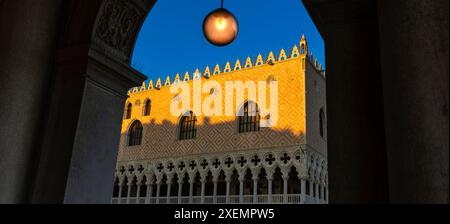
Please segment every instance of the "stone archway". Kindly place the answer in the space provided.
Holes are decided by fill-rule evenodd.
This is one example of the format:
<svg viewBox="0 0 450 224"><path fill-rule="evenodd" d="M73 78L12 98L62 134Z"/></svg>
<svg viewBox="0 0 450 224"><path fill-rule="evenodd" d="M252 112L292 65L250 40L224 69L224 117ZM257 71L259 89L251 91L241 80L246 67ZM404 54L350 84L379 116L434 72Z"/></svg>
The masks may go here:
<svg viewBox="0 0 450 224"><path fill-rule="evenodd" d="M114 170L117 153L116 149L119 142L120 122L123 115L123 107L128 89L141 83L147 78L130 67L130 59L138 32L148 13L156 1L150 0L135 0L131 1L111 0L88 2L72 1L63 4L73 13L65 13L71 17L64 17L66 34L62 36L55 65L57 85L64 85L63 90L55 86L52 94L51 111L68 108L76 101L75 111L65 113L62 117L58 114L49 114L50 121L45 128L47 134L44 138L40 164L47 164L39 167L32 195L32 202L96 203L110 203L110 180ZM49 186L48 179L59 180L54 182ZM78 121L71 126L65 124L72 121ZM67 172L54 172L54 170L64 170ZM59 162L63 157L67 163ZM64 101L59 100L60 96L64 96ZM73 73L68 78L66 73ZM82 51L80 55L73 53ZM64 122L64 127L58 126ZM60 60L59 55L65 58ZM74 66L80 69L73 70ZM66 83L71 83L69 87ZM73 86L74 81L77 85Z"/></svg>
<svg viewBox="0 0 450 224"><path fill-rule="evenodd" d="M0 1L0 33L5 34L0 36L0 118L3 122L0 129L0 203L109 203L112 193L114 163L119 134L119 125L128 88L138 85L146 78L129 67L130 56L139 28L156 0L65 0L18 1ZM330 201L339 203L352 202L448 202L448 0L435 0L432 5L420 0L398 2L390 1L368 1L302 0L326 41L328 111L330 190Z"/></svg>
<svg viewBox="0 0 450 224"><path fill-rule="evenodd" d="M9 89L1 92L14 96L22 91L26 96L21 103L0 108L2 113L8 110L14 112L16 121L25 121L26 125L19 126L13 121L2 128L2 158L0 162L1 173L0 184L0 203L30 202L35 203L110 203L110 181L114 171L123 107L128 89L141 84L146 77L129 66L135 40L140 28L148 13L156 1L152 0L102 0L84 1L72 0L64 1L44 0L37 2L2 2L1 9L2 33L11 32L11 38L3 36L1 46L6 57L17 58L15 64L4 62L0 66L3 71L11 72L2 76L2 82L10 85ZM17 21L9 27L4 23L10 19ZM16 77L24 81L28 79L34 83L16 82ZM9 132L16 133L24 133L27 135L8 135ZM2 104L8 100L2 97ZM23 51L27 57L21 57ZM27 38L27 34L35 38Z"/></svg>

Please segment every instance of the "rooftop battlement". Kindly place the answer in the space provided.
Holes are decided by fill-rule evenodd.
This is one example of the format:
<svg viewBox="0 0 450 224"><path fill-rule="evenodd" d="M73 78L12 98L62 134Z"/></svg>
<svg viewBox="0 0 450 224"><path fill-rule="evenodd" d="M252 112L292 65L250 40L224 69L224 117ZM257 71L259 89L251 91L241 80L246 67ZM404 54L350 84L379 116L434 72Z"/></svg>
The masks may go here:
<svg viewBox="0 0 450 224"><path fill-rule="evenodd" d="M299 47L296 43L291 50L287 51L282 48L277 56L272 50L267 57L263 57L260 53L254 61L251 57L247 57L244 65L238 58L233 67L229 60L225 65L223 71L218 63L212 70L208 65L202 74L198 67L192 75L188 72L186 72L182 80L179 72L172 81L171 76L167 76L164 82L159 77L155 83L153 79L148 82L148 85L145 81L142 86L133 88L128 91L128 95L153 90L159 90L162 88L178 84L182 82L187 82L204 78L205 79L209 79L215 76L217 76L240 70L249 69L265 65L273 65L280 62L296 59L302 56L306 56L306 60L310 62L315 68L320 75L325 76L325 72L322 66L314 55L308 51L307 40L303 34Z"/></svg>

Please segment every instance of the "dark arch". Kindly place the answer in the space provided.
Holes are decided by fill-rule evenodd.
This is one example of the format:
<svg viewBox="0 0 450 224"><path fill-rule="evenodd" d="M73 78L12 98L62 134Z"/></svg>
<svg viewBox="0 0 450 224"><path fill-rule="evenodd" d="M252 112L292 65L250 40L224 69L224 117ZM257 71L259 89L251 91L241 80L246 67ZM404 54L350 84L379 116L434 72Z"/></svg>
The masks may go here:
<svg viewBox="0 0 450 224"><path fill-rule="evenodd" d="M133 122L133 123L130 127L128 134L128 146L134 146L139 145L142 143L143 127L141 122L137 120Z"/></svg>
<svg viewBox="0 0 450 224"><path fill-rule="evenodd" d="M255 132L260 130L260 122L261 120L259 107L257 103L251 101L247 101L244 105L242 109L239 113L239 133L242 133Z"/></svg>
<svg viewBox="0 0 450 224"><path fill-rule="evenodd" d="M321 108L319 114L319 121L320 135L323 139L325 136L325 125L326 119L325 112L323 108Z"/></svg>
<svg viewBox="0 0 450 224"><path fill-rule="evenodd" d="M192 139L196 138L197 132L197 118L193 112L191 110L189 113L181 118L179 126L179 139L181 140L185 140Z"/></svg>
<svg viewBox="0 0 450 224"><path fill-rule="evenodd" d="M114 182L113 197L113 198L117 198L119 196L120 182L118 177L116 177Z"/></svg>
<svg viewBox="0 0 450 224"><path fill-rule="evenodd" d="M132 103L128 103L126 107L125 115L125 119L131 119L132 114L132 110L133 106Z"/></svg>
<svg viewBox="0 0 450 224"><path fill-rule="evenodd" d="M149 116L151 112L151 107L152 101L149 99L148 99L144 102L143 115L144 116Z"/></svg>

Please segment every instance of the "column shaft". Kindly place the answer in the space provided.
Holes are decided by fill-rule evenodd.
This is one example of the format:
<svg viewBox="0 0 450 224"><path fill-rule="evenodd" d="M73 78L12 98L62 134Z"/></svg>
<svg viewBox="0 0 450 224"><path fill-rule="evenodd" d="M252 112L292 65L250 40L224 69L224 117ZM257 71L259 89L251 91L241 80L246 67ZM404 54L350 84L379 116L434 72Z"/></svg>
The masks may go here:
<svg viewBox="0 0 450 224"><path fill-rule="evenodd" d="M214 181L213 192L213 203L216 204L217 204L217 188L218 182L216 181Z"/></svg>
<svg viewBox="0 0 450 224"><path fill-rule="evenodd" d="M271 204L272 204L273 200L272 193L272 185L273 181L272 179L268 179L268 203Z"/></svg>
<svg viewBox="0 0 450 224"><path fill-rule="evenodd" d="M157 185L156 200L156 204L159 204L160 195L161 185L159 182Z"/></svg>
<svg viewBox="0 0 450 224"><path fill-rule="evenodd" d="M181 204L182 202L182 190L183 184L184 183L180 182L178 184L178 204Z"/></svg>
<svg viewBox="0 0 450 224"><path fill-rule="evenodd" d="M230 202L230 182L231 181L227 180L226 185L226 204L229 204Z"/></svg>
<svg viewBox="0 0 450 224"><path fill-rule="evenodd" d="M301 197L300 202L301 204L305 204L306 202L306 180L304 179L300 179L301 181Z"/></svg>
<svg viewBox="0 0 450 224"><path fill-rule="evenodd" d="M253 203L256 204L258 203L258 179L253 179Z"/></svg>
<svg viewBox="0 0 450 224"><path fill-rule="evenodd" d="M192 182L190 182L189 198L189 203L192 204L193 202L193 187L194 183Z"/></svg>
<svg viewBox="0 0 450 224"><path fill-rule="evenodd" d="M204 204L205 202L205 181L202 181L201 186L201 204Z"/></svg>
<svg viewBox="0 0 450 224"><path fill-rule="evenodd" d="M239 201L242 205L243 202L244 186L244 181L242 180L240 180L240 191L239 198L240 196Z"/></svg>

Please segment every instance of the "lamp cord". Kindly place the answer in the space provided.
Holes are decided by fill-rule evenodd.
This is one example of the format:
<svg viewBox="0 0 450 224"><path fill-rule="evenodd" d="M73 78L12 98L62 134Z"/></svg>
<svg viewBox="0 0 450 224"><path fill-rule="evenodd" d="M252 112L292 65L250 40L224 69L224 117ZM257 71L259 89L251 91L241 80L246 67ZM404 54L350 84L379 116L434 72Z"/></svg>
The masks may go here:
<svg viewBox="0 0 450 224"><path fill-rule="evenodd" d="M223 10L224 6L224 0L221 0L221 7Z"/></svg>

